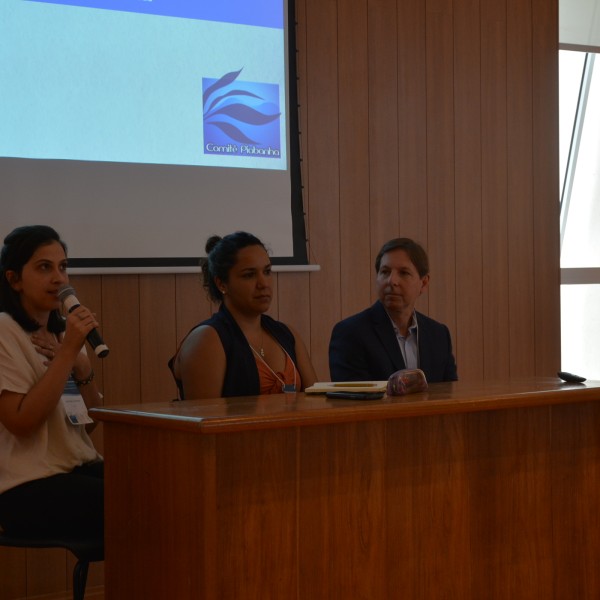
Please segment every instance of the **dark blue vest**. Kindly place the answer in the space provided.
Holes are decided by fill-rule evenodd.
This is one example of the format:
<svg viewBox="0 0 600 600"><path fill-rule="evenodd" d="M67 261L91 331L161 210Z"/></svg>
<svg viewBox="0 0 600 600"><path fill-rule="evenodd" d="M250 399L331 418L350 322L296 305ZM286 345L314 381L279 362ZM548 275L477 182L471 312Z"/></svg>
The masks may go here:
<svg viewBox="0 0 600 600"><path fill-rule="evenodd" d="M260 383L254 355L243 333L237 323L222 303L218 312L208 319L195 326L192 330L202 325L212 326L217 332L224 349L227 363L225 377L222 392L223 397L254 395L260 394ZM261 325L285 350L296 365L295 339L292 333L286 325L273 319L267 315L261 315ZM175 378L179 390L180 398L184 399L182 382ZM169 367L173 373L174 355L169 362Z"/></svg>

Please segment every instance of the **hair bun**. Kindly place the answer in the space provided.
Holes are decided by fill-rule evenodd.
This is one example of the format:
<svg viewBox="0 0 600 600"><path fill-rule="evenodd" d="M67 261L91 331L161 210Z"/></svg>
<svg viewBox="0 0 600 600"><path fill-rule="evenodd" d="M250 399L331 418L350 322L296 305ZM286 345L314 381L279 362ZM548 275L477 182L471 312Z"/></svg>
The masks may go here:
<svg viewBox="0 0 600 600"><path fill-rule="evenodd" d="M207 254L208 255L214 248L222 239L223 238L217 235L214 235L209 237L207 241L205 246L205 250Z"/></svg>

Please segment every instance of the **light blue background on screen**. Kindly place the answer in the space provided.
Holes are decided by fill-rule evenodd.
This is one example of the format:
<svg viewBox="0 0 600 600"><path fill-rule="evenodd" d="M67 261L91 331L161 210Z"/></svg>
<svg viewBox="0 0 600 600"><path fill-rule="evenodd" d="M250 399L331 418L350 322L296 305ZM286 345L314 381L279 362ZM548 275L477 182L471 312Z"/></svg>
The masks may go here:
<svg viewBox="0 0 600 600"><path fill-rule="evenodd" d="M124 162L285 169L287 164L285 113L284 35L282 30L204 21L18 0L1 0L0 5L0 156ZM278 84L281 91L282 128L281 158L267 161L261 158L212 156L203 154L203 134L202 77L216 78L241 67L246 81Z"/></svg>

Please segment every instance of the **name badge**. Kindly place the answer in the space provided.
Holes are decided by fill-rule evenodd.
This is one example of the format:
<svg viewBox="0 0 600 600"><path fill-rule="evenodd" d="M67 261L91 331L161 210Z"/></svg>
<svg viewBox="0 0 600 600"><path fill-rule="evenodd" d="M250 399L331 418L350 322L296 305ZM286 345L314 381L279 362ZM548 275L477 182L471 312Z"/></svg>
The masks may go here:
<svg viewBox="0 0 600 600"><path fill-rule="evenodd" d="M69 421L73 425L83 425L93 423L93 421L89 416L85 403L74 382L69 378L61 397L61 400Z"/></svg>

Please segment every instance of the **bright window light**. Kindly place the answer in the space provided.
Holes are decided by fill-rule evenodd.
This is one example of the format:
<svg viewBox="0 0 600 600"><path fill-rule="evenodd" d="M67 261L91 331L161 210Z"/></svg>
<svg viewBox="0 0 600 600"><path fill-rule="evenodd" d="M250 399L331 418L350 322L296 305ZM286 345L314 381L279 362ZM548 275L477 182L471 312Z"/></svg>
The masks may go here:
<svg viewBox="0 0 600 600"><path fill-rule="evenodd" d="M596 282L596 271L591 271L587 283L561 285L561 319L562 369L580 374L590 379L600 379L600 62L592 55L582 52L560 51L560 135L561 205L562 242L561 247L561 269L598 269Z"/></svg>

